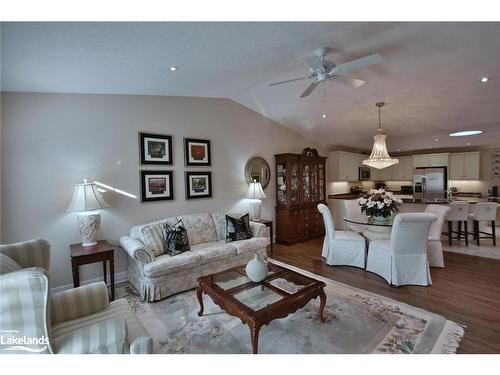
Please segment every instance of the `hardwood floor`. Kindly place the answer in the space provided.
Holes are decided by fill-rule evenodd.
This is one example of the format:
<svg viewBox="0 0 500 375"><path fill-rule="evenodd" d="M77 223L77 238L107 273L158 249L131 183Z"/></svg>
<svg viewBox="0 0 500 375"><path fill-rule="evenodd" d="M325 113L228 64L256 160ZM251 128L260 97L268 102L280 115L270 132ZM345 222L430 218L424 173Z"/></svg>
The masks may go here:
<svg viewBox="0 0 500 375"><path fill-rule="evenodd" d="M431 268L431 273L433 285L429 287L410 286L390 287L385 280L375 274L354 267L340 266L331 267L325 264L321 257L322 237L310 241L290 246L275 244L273 258L334 280L397 300L441 315L453 321L467 326L464 337L459 348L458 353L500 353L500 260L490 259L448 252L444 252L446 269Z"/></svg>

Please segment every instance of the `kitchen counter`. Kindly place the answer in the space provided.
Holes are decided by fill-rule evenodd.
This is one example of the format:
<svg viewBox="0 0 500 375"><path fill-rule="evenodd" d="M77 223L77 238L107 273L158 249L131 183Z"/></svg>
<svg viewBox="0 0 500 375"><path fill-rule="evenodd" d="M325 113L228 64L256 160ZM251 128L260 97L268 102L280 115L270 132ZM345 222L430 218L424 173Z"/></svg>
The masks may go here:
<svg viewBox="0 0 500 375"><path fill-rule="evenodd" d="M488 198L463 197L456 197L455 196L454 201L459 202L467 202L471 204L474 204L480 202L500 202L497 200L491 200ZM415 201L412 199L408 198L404 198L402 199L403 203L420 204L446 204L451 203L446 201L440 202L434 202L430 201L430 202Z"/></svg>
<svg viewBox="0 0 500 375"><path fill-rule="evenodd" d="M327 197L330 199L334 199L349 200L355 199L359 198L360 194L346 193L343 193L339 194L331 194Z"/></svg>
<svg viewBox="0 0 500 375"><path fill-rule="evenodd" d="M465 202L469 202L470 204L474 204L480 202L495 202L500 203L500 197L487 197L483 198L476 195L465 195L461 196L459 195L454 197L454 201ZM332 194L328 196L329 199L342 200L351 200L359 198L360 194L345 193L341 194ZM415 201L408 195L404 195L401 198L401 194L395 193L395 195L400 197L404 203L419 204L446 204L449 202L429 202Z"/></svg>
<svg viewBox="0 0 500 375"><path fill-rule="evenodd" d="M341 230L346 230L347 228L346 222L342 218L346 216L345 205L345 201L359 198L359 194L346 193L342 194L332 194L327 197L329 198L328 205L331 212L334 223L336 229ZM428 204L440 204L445 205L449 203L445 202L414 202L411 194L403 194L399 193L395 193L395 196L401 198L403 202L400 207L400 213L417 212L423 212L425 208ZM500 208L500 198L496 198L486 197L482 198L471 194L465 194L462 196L457 195L454 197L456 201L464 201L473 204L480 202L486 202L495 200ZM497 219L500 223L500 209L497 209Z"/></svg>

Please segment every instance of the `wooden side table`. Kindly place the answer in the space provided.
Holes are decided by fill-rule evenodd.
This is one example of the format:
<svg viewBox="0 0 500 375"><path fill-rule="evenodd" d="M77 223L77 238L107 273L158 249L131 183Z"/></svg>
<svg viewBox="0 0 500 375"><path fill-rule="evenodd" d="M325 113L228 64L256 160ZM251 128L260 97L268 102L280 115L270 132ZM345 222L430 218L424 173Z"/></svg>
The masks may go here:
<svg viewBox="0 0 500 375"><path fill-rule="evenodd" d="M70 245L71 255L71 260L73 279L73 283L75 288L80 285L79 276L79 266L99 262L103 262L103 271L104 281L107 285L107 262L109 260L111 289L111 300L114 300L115 295L114 286L114 249L107 241L103 240L98 242L95 246L85 247L80 244L74 244Z"/></svg>
<svg viewBox="0 0 500 375"><path fill-rule="evenodd" d="M261 220L252 220L252 221L263 224L267 227L270 228L270 255L273 255L273 221L271 220L259 219Z"/></svg>

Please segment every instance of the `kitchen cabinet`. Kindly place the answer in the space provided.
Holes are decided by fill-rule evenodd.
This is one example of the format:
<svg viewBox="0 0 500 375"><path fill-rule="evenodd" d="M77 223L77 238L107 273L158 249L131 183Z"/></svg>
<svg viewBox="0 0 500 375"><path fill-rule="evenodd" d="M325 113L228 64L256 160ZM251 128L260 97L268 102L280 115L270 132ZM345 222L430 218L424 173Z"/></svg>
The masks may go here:
<svg viewBox="0 0 500 375"><path fill-rule="evenodd" d="M393 178L393 166L390 166L383 169L370 168L371 172L371 180L374 181L385 181L392 180Z"/></svg>
<svg viewBox="0 0 500 375"><path fill-rule="evenodd" d="M411 156L405 157L398 157L399 163L392 166L392 180L397 181L409 181L413 180L413 176L414 162Z"/></svg>
<svg viewBox="0 0 500 375"><path fill-rule="evenodd" d="M455 153L450 155L449 180L479 180L480 168L480 152L471 152L469 153Z"/></svg>
<svg viewBox="0 0 500 375"><path fill-rule="evenodd" d="M359 181L359 168L362 164L362 160L366 158L366 155L352 153L340 151L334 151L329 153L328 161L329 177L329 182L342 181Z"/></svg>
<svg viewBox="0 0 500 375"><path fill-rule="evenodd" d="M442 154L433 154L413 155L413 164L414 168L423 167L443 167L444 165L446 168L449 164L449 153L444 153Z"/></svg>

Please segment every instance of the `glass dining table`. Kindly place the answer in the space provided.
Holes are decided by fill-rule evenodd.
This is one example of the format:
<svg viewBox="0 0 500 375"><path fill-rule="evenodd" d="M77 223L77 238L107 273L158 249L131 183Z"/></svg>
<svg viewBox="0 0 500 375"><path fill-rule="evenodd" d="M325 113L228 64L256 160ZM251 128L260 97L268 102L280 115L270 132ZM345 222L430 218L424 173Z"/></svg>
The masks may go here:
<svg viewBox="0 0 500 375"><path fill-rule="evenodd" d="M386 240L390 239L391 235L392 226L395 218L395 216L390 216L387 220L383 222L374 220L372 218L362 214L354 216L344 216L342 219L346 222L348 229L355 231L362 234L366 238L370 241L375 240Z"/></svg>
<svg viewBox="0 0 500 375"><path fill-rule="evenodd" d="M343 220L348 223L360 225L372 226L383 227L392 227L395 216L387 218L387 220L382 222L383 221L378 221L374 220L370 217L366 216L355 217L357 218L349 217L343 217Z"/></svg>

